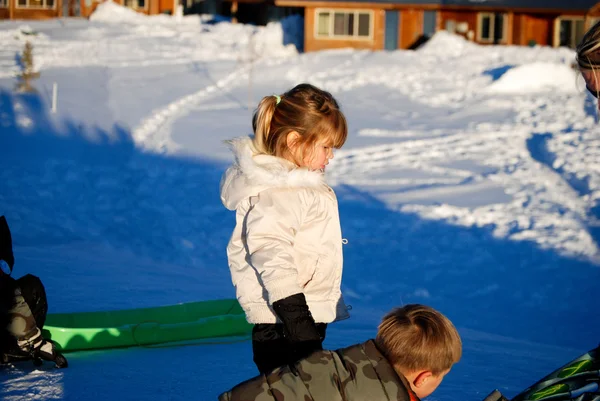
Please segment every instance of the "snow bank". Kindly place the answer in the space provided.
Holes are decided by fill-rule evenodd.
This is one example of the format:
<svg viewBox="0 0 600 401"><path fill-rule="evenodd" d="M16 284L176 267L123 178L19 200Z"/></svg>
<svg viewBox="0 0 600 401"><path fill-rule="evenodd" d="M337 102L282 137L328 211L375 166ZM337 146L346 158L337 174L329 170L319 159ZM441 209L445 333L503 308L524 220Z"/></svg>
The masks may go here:
<svg viewBox="0 0 600 401"><path fill-rule="evenodd" d="M289 17L279 22L271 22L266 27L257 29L255 36L256 49L259 54L266 54L270 56L284 56L296 54L298 49L303 49L303 33L299 34L299 28L297 27L298 19L294 17ZM302 21L301 16L299 21Z"/></svg>
<svg viewBox="0 0 600 401"><path fill-rule="evenodd" d="M225 21L214 25L202 23L210 16L206 15L173 16L164 14L152 15L146 15L115 3L111 0L107 0L99 5L89 19L94 22L100 22L112 25L117 25L136 36L141 35L149 37L170 37L187 41L183 46L201 47L205 49L214 49L214 54L221 58L228 54L236 53L233 57L240 57L248 59L255 59L264 56L270 57L297 54L295 42L303 40L303 33L298 34L298 21L294 19L286 19L281 22L270 23L265 27L259 27L241 24L233 24ZM245 54L237 56L240 52Z"/></svg>
<svg viewBox="0 0 600 401"><path fill-rule="evenodd" d="M197 15L181 16L176 9L175 15L162 14L148 15L143 13L139 13L134 10L116 3L111 0L104 0L89 17L91 21L112 24L146 25L156 26L156 24L177 25L184 23L193 24L197 26L201 24L201 20L211 18L207 15Z"/></svg>
<svg viewBox="0 0 600 401"><path fill-rule="evenodd" d="M535 62L522 65L509 70L496 81L488 87L487 91L494 93L520 93L537 92L551 90L566 92L576 92L580 90L576 87L578 74L573 68L565 64L561 64L545 62Z"/></svg>
<svg viewBox="0 0 600 401"><path fill-rule="evenodd" d="M141 22L148 17L131 9L117 4L110 0L108 0L98 5L95 11L91 14L89 20L97 22L113 23L136 22Z"/></svg>
<svg viewBox="0 0 600 401"><path fill-rule="evenodd" d="M478 45L465 39L464 37L442 30L435 33L423 46L418 49L419 53L431 55L454 57L457 57L465 53L465 51L476 49Z"/></svg>

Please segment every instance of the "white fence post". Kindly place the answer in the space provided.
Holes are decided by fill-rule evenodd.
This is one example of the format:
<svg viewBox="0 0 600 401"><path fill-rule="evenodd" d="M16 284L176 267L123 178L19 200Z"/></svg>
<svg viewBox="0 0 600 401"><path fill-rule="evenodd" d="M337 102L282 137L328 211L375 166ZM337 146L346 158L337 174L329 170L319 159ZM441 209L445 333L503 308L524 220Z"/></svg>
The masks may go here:
<svg viewBox="0 0 600 401"><path fill-rule="evenodd" d="M52 100L52 110L51 108L52 113L56 113L57 107L57 98L58 86L56 82L53 83Z"/></svg>

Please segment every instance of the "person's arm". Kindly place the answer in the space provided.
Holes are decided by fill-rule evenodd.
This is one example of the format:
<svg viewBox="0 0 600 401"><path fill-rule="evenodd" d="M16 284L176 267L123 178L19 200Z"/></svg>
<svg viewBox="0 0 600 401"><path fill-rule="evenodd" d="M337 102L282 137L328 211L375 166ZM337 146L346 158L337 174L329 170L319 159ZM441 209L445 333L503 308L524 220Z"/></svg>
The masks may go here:
<svg viewBox="0 0 600 401"><path fill-rule="evenodd" d="M280 300L303 291L297 281L298 272L294 255L294 245L296 234L300 228L303 220L300 194L296 191L275 189L261 192L252 203L251 209L247 212L244 236L250 263L257 272L260 280L268 295L268 301L271 305Z"/></svg>
<svg viewBox="0 0 600 401"><path fill-rule="evenodd" d="M284 334L290 343L303 343L307 349L306 354L311 350L321 349L321 339L301 288L298 284L297 279L298 273L294 258L294 244L296 232L300 229L303 219L303 205L307 206L311 199L306 199L306 192L285 190L269 190L261 193L249 211L246 222L246 241L250 258L250 262L257 272L269 298L269 302L284 326Z"/></svg>

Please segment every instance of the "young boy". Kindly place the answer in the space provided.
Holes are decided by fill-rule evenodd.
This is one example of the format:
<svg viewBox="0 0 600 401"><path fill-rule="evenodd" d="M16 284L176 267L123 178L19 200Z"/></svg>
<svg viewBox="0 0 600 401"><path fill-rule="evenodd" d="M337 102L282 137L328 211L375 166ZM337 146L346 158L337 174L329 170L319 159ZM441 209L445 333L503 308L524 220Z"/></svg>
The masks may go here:
<svg viewBox="0 0 600 401"><path fill-rule="evenodd" d="M332 351L318 351L292 365L282 366L265 375L261 375L240 384L219 396L219 401L313 401L317 400L338 401L385 401L389 400L406 401L416 401L429 395L437 388L454 363L458 362L462 353L462 344L459 334L449 319L434 309L426 306L414 304L394 309L383 318L375 339L343 349Z"/></svg>

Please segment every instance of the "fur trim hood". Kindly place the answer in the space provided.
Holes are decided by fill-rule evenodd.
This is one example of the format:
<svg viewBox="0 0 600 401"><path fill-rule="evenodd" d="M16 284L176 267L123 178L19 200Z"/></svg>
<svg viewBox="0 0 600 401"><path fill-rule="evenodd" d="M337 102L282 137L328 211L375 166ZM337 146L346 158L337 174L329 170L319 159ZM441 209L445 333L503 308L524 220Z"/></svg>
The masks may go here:
<svg viewBox="0 0 600 401"><path fill-rule="evenodd" d="M272 188L319 187L325 184L323 173L298 167L294 164L282 158L274 156L257 153L253 145L251 137L242 137L227 141L235 157L235 162L223 175L220 186L221 201L230 210L235 210L241 201L255 195L264 190Z"/></svg>

